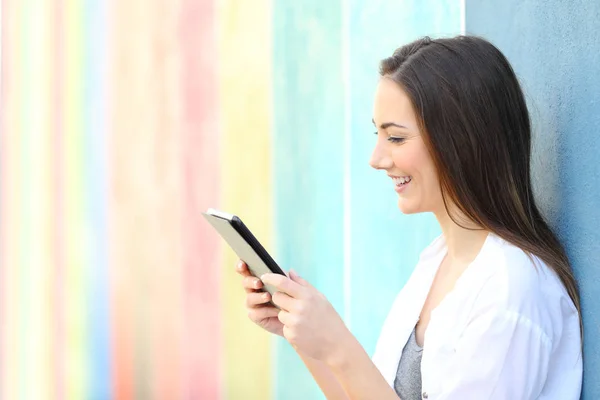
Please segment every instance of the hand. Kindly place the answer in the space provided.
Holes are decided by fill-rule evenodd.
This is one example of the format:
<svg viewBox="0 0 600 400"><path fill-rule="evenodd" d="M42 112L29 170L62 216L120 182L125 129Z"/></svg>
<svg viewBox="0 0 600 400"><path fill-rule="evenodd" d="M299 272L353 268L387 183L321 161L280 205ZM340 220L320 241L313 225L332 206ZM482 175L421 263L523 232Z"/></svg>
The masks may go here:
<svg viewBox="0 0 600 400"><path fill-rule="evenodd" d="M318 360L328 363L343 354L345 345L352 336L339 315L327 299L307 281L297 275L294 271L290 271L289 278L278 274L265 274L261 277L262 283L272 285L280 291L273 294L273 302L281 308L277 317L283 324L283 335L294 348L298 352Z"/></svg>
<svg viewBox="0 0 600 400"><path fill-rule="evenodd" d="M262 328L271 333L283 336L283 324L279 321L278 316L279 310L268 303L272 299L268 292L259 291L263 286L261 280L251 275L246 264L240 259L235 270L244 277L242 283L246 293L246 307L248 312L248 316L251 320Z"/></svg>

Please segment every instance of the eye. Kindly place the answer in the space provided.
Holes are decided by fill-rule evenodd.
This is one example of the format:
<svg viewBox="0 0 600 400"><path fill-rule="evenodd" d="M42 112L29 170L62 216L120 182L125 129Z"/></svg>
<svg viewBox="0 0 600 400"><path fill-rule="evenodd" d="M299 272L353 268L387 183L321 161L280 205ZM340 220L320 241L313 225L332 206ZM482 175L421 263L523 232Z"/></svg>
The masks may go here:
<svg viewBox="0 0 600 400"><path fill-rule="evenodd" d="M390 142L395 143L401 143L405 141L405 138L400 137L396 137L390 136L386 139ZM378 132L376 131L372 133L375 135L378 135Z"/></svg>
<svg viewBox="0 0 600 400"><path fill-rule="evenodd" d="M401 143L406 139L398 137L394 137L390 136L387 140L393 143Z"/></svg>

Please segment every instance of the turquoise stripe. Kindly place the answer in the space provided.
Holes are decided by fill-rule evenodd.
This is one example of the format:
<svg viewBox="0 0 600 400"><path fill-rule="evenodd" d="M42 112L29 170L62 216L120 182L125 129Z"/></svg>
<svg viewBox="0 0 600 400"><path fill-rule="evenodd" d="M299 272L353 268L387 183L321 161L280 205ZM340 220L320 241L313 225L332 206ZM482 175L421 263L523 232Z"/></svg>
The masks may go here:
<svg viewBox="0 0 600 400"><path fill-rule="evenodd" d="M107 2L95 0L85 0L83 5L84 31L83 67L84 97L83 113L84 111L83 150L84 157L83 208L85 223L88 228L86 263L89 267L86 284L88 288L87 301L89 309L87 322L89 326L88 357L90 376L87 399L105 399L112 398L109 319L108 259L107 212L108 185L107 168L107 138L110 121L108 117L107 94L109 85L107 67Z"/></svg>
<svg viewBox="0 0 600 400"><path fill-rule="evenodd" d="M343 92L341 70L341 1L314 0L299 2L281 0L274 3L274 119L273 157L275 219L276 223L275 232L278 260L285 270L292 268L327 295L340 314L344 314L343 303L343 151L344 147L343 114ZM312 399L323 398L319 389L295 352L286 341L277 340L275 356L276 376L274 393L278 399Z"/></svg>
<svg viewBox="0 0 600 400"><path fill-rule="evenodd" d="M392 54L396 48L422 35L458 34L460 29L460 1L417 0L398 2L386 2L384 7L378 3L365 0L351 0L350 39L351 134L352 148L351 154L352 198L351 213L352 228L351 261L352 278L351 291L351 316L353 332L372 356L381 327L395 297L410 275L421 251L439 233L439 227L431 214L403 215L397 207L397 195L384 171L374 171L368 164L376 139L372 122L373 96L377 82L379 60Z"/></svg>

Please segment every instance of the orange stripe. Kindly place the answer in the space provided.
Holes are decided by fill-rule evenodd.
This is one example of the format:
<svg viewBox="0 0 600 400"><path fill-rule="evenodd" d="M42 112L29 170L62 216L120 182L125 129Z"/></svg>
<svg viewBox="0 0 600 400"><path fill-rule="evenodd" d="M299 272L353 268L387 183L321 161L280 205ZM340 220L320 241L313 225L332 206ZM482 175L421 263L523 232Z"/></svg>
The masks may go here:
<svg viewBox="0 0 600 400"><path fill-rule="evenodd" d="M134 12L131 7L134 2L113 0L109 8L114 10L113 19L114 29L111 43L108 47L114 52L109 58L114 60L113 67L115 72L110 104L110 113L114 124L109 141L111 143L110 164L112 172L110 193L115 196L108 201L110 213L108 226L111 252L110 256L111 274L111 301L110 312L112 316L111 333L113 340L112 355L111 353L113 391L115 399L122 400L135 399L134 381L133 334L134 323L132 318L133 300L130 283L135 277L133 269L135 266L126 257L127 246L131 243L136 234L135 230L127 231L124 226L137 212L127 201L128 194L127 189L128 182L121 178L127 173L128 159L136 151L127 140L130 132L136 125L128 120L135 117L134 110L131 106L133 100L130 86L129 77L136 73L130 69L129 51L136 51L128 47L133 34L137 29L130 17Z"/></svg>

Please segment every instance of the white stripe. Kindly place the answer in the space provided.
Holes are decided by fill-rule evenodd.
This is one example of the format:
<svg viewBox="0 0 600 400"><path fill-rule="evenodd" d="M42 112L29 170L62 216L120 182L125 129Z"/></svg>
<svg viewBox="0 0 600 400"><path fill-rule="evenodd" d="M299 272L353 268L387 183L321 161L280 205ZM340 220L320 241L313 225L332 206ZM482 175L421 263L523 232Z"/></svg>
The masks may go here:
<svg viewBox="0 0 600 400"><path fill-rule="evenodd" d="M350 0L342 0L342 69L344 93L344 181L343 234L343 265L344 263L343 278L344 312L344 320L349 329L351 329L351 99L350 76Z"/></svg>
<svg viewBox="0 0 600 400"><path fill-rule="evenodd" d="M461 35L465 35L466 33L466 8L465 1L467 0L460 0L460 31Z"/></svg>

